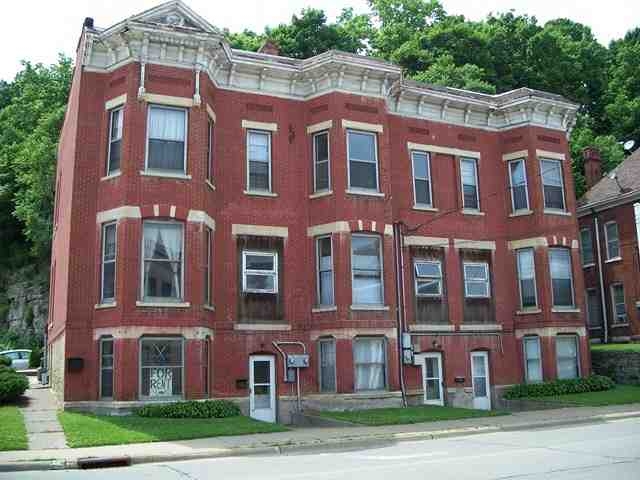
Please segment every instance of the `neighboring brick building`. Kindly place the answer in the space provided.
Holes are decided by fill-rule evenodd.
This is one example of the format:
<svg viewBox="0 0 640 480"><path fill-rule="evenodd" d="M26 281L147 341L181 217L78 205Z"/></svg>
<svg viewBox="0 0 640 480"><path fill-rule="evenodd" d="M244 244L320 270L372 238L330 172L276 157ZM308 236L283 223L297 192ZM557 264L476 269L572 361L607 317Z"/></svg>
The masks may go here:
<svg viewBox="0 0 640 480"><path fill-rule="evenodd" d="M588 191L579 201L578 212L580 227L582 261L585 280L589 333L593 342L627 342L631 340L640 340L640 241L640 148L631 154L627 159L607 175L602 178L600 156L596 149L589 148L585 150L585 169Z"/></svg>
<svg viewBox="0 0 640 480"><path fill-rule="evenodd" d="M281 352L310 354L310 367L301 369L300 384L304 405L316 408L350 408L401 403L403 388L411 402L445 403L486 408L496 404L503 385L589 374L574 192L567 141L578 107L559 96L523 88L495 96L403 80L400 67L377 59L332 51L304 60L230 49L220 32L180 2L170 2L102 30L85 21L59 154L48 338L52 385L67 407L129 407L136 401L215 397L236 398L255 418L287 420L294 405L296 386L286 382Z"/></svg>

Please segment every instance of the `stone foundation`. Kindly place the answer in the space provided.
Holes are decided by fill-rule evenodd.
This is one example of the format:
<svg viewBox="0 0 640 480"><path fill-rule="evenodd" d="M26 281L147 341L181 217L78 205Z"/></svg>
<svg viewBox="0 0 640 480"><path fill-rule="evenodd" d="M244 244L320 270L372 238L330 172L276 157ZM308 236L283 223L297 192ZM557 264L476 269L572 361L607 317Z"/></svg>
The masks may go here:
<svg viewBox="0 0 640 480"><path fill-rule="evenodd" d="M625 384L635 384L640 385L640 352L610 351L591 351L592 367L594 373L611 377L616 383Z"/></svg>

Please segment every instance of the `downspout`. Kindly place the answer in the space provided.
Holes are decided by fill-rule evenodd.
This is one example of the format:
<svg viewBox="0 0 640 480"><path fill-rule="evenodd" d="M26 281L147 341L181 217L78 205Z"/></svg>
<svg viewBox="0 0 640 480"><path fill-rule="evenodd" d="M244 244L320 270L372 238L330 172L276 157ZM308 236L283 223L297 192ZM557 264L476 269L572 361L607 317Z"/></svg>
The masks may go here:
<svg viewBox="0 0 640 480"><path fill-rule="evenodd" d="M608 343L608 319L606 297L603 275L603 264L602 260L598 218L594 209L593 211L596 242L597 255L598 261L598 270L602 308L604 335L604 344Z"/></svg>
<svg viewBox="0 0 640 480"><path fill-rule="evenodd" d="M404 271L402 263L403 258L402 253L402 245L403 241L402 237L401 222L393 222L393 228L395 269L396 291L396 309L397 331L398 369L403 408L407 406L406 389L404 379L403 338L404 328L403 315L404 317Z"/></svg>

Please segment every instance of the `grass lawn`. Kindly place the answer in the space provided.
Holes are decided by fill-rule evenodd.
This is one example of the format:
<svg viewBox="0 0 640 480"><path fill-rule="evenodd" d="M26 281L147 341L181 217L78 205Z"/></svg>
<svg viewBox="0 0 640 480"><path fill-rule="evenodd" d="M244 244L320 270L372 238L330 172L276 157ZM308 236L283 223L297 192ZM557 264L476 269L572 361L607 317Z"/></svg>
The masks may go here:
<svg viewBox="0 0 640 480"><path fill-rule="evenodd" d="M561 403L570 404L575 404L585 406L600 406L624 404L635 403L640 403L640 386L630 385L617 385L614 389L600 392L592 392L555 396L531 398L532 401L537 399Z"/></svg>
<svg viewBox="0 0 640 480"><path fill-rule="evenodd" d="M502 415L508 414L506 412L494 411L488 411L460 408L437 406L414 406L416 407L398 408L385 408L338 412L332 412L326 411L320 412L321 416L354 423L373 426L384 425L409 424L445 420L451 420Z"/></svg>
<svg viewBox="0 0 640 480"><path fill-rule="evenodd" d="M17 450L24 450L28 447L26 430L23 417L18 407L12 406L2 406L0 409L0 451Z"/></svg>
<svg viewBox="0 0 640 480"><path fill-rule="evenodd" d="M282 425L260 422L244 416L240 416L220 419L190 419L146 418L134 416L99 416L68 412L59 412L58 417L64 430L68 444L72 447L83 447L164 441L182 440L209 437L287 431Z"/></svg>
<svg viewBox="0 0 640 480"><path fill-rule="evenodd" d="M640 343L617 343L615 344L591 344L591 351L619 351L640 352Z"/></svg>

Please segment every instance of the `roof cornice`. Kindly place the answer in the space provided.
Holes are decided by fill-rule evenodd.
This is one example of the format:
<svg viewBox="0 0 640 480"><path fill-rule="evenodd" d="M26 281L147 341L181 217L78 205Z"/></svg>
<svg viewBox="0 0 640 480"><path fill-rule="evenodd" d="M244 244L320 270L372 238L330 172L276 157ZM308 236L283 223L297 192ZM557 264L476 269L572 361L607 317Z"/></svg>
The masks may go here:
<svg viewBox="0 0 640 480"><path fill-rule="evenodd" d="M638 200L640 200L640 190L637 190L614 196L601 200L585 204L577 207L577 217L583 217L589 215L595 212L597 213L603 211Z"/></svg>

